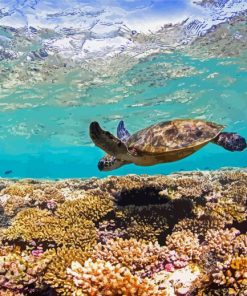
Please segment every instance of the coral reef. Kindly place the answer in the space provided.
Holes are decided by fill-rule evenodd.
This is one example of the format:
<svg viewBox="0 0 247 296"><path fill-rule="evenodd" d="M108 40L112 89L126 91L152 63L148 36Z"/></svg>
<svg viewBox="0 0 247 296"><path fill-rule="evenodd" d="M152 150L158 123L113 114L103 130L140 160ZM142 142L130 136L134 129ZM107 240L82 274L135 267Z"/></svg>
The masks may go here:
<svg viewBox="0 0 247 296"><path fill-rule="evenodd" d="M247 289L247 238L246 234L247 196L247 170L223 170L212 172L197 172L179 173L167 176L141 176L131 175L124 177L110 177L103 179L45 181L23 180L1 180L0 201L0 295L38 295L98 296L107 295L160 295L164 296L225 295L236 295L245 296Z"/></svg>

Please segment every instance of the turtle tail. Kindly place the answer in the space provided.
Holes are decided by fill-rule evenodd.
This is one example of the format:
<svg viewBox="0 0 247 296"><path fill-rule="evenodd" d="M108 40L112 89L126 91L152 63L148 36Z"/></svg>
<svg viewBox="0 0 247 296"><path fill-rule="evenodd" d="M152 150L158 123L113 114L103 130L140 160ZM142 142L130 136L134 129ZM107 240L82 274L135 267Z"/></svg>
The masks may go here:
<svg viewBox="0 0 247 296"><path fill-rule="evenodd" d="M247 144L245 138L235 133L222 132L212 141L216 144L223 147L225 149L233 152L236 151L243 151L247 146Z"/></svg>

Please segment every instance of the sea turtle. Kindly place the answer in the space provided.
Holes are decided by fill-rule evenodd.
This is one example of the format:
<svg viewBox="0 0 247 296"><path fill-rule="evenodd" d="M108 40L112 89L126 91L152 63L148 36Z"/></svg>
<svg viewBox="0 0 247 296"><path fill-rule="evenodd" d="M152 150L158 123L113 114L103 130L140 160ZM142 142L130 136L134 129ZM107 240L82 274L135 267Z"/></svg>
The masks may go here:
<svg viewBox="0 0 247 296"><path fill-rule="evenodd" d="M106 151L107 155L100 160L98 164L99 170L109 171L117 168L123 165L131 163L142 166L147 166L179 160L192 154L210 142L217 144L230 151L242 151L247 147L245 139L239 135L235 133L222 132L225 126L211 122L198 119L178 119L167 121L156 124L141 130L131 135L124 127L124 122L120 121L117 130L117 138L109 132L103 130L97 122L90 123L90 136L95 145Z"/></svg>

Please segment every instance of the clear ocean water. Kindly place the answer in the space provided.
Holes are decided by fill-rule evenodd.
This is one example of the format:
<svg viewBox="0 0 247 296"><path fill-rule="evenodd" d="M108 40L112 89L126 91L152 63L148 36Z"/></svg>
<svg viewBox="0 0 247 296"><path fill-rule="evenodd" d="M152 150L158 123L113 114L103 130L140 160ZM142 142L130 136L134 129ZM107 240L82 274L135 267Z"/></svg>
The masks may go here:
<svg viewBox="0 0 247 296"><path fill-rule="evenodd" d="M167 174L172 172L192 170L210 170L226 167L247 167L247 151L240 153L229 152L218 146L210 144L191 156L181 161L149 167L140 167L129 165L108 173L98 172L97 163L104 153L92 144L88 132L90 121L99 121L104 128L115 133L118 122L124 120L127 128L132 133L156 122L179 118L200 118L226 125L226 131L236 132L247 138L247 50L243 46L246 35L236 37L239 30L246 28L246 19L242 18L241 24L237 23L232 33L227 26L226 45L221 45L222 38L211 39L207 45L198 43L171 50L155 51L134 61L126 56L121 58L120 52L114 56L115 60L111 66L98 68L92 63L86 68L79 65L77 60L63 59L50 54L49 64L46 59L47 52L39 51L39 57L35 59L35 53L43 47L42 39L47 39L49 34L56 34L47 31L37 38L23 39L21 35L3 25L1 32L2 50L8 48L10 56L13 49L10 44L25 54L14 58L5 57L1 61L0 127L0 177L17 178L68 178L133 174ZM228 50L232 43L235 51ZM34 29L29 29L29 33L34 35ZM99 59L104 62L104 55Z"/></svg>

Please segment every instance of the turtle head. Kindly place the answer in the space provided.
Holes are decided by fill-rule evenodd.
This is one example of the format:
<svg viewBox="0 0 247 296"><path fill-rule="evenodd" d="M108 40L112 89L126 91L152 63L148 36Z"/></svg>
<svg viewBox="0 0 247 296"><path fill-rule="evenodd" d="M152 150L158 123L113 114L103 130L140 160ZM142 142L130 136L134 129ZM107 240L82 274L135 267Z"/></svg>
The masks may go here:
<svg viewBox="0 0 247 296"><path fill-rule="evenodd" d="M113 156L107 154L107 155L100 159L98 163L98 169L101 171L110 171L118 168L128 163L124 161L122 161Z"/></svg>
<svg viewBox="0 0 247 296"><path fill-rule="evenodd" d="M90 136L95 145L97 146L103 150L108 154L114 156L119 159L126 159L127 151L126 145L121 140L117 138L109 132L108 131L104 131L97 122L92 122L90 125L89 130Z"/></svg>

